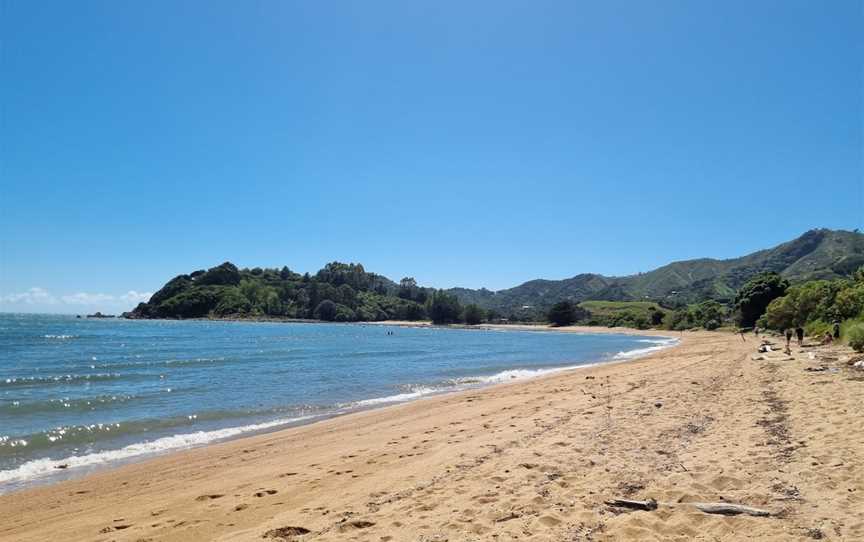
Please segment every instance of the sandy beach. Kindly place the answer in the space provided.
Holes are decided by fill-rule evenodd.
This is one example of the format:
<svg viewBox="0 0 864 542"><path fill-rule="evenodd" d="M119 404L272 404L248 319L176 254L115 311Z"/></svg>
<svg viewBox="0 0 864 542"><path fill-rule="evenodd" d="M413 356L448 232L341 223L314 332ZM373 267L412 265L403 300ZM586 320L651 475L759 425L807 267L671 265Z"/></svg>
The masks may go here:
<svg viewBox="0 0 864 542"><path fill-rule="evenodd" d="M309 425L167 455L74 480L0 496L0 539L14 541L297 540L416 541L529 540L864 540L864 445L862 397L864 374L847 366L851 352L843 347L794 347L790 357L778 351L759 355L757 339L725 333L683 333L681 345L634 361L604 365L348 415ZM698 503L738 503L770 512L768 517L708 514L692 506ZM605 502L615 499L657 500L657 509L645 511L611 506Z"/></svg>

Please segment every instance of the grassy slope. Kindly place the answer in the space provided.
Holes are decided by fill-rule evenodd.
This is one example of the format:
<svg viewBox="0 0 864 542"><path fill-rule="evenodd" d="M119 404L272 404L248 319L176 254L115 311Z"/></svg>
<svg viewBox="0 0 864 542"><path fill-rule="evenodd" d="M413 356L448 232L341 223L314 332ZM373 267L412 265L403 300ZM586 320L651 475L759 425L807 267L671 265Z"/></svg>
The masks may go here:
<svg viewBox="0 0 864 542"><path fill-rule="evenodd" d="M589 311L594 317L608 317L619 313L626 312L644 316L646 319L650 319L650 314L653 309L659 310L665 314L670 311L664 309L654 302L638 301L634 302L630 301L584 301L579 304L579 306Z"/></svg>
<svg viewBox="0 0 864 542"><path fill-rule="evenodd" d="M563 298L575 301L596 300L621 301L647 300L663 300L689 303L711 298L726 301L730 300L738 288L752 276L763 271L776 271L794 282L820 278L831 279L847 275L864 263L864 235L855 232L820 229L807 232L798 238L783 244L738 258L723 260L705 258L672 263L649 272L625 277L605 277L600 275L584 274L562 280L534 280L513 288L496 292L459 289L452 291L464 302L474 302L486 308L493 308L505 314L527 305L542 311Z"/></svg>

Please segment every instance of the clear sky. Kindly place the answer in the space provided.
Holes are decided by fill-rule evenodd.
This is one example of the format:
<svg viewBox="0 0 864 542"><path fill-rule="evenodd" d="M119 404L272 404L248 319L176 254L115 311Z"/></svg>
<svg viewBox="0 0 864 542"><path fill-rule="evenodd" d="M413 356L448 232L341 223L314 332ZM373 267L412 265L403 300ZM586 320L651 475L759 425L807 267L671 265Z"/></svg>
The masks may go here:
<svg viewBox="0 0 864 542"><path fill-rule="evenodd" d="M173 276L229 260L240 266L283 266L312 273L330 260L354 261L396 280L409 274L425 285L506 288L534 278L564 278L584 271L618 275L648 270L680 258L736 256L789 240L814 227L850 229L864 226L864 164L862 160L864 9L862 1L457 1L414 2L182 1L126 2L0 0L0 101L0 310L80 312L86 309L126 310Z"/></svg>

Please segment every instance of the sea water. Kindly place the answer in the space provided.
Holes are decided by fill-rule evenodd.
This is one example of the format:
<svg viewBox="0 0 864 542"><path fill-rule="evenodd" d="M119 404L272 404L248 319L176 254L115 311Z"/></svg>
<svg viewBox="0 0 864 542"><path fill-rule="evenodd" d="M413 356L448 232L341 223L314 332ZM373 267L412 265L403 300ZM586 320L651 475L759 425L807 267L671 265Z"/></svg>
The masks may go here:
<svg viewBox="0 0 864 542"><path fill-rule="evenodd" d="M617 334L582 334L550 332L411 328L371 325L190 321L149 321L110 319L80 319L73 316L0 314L0 492L86 473L97 468L234 437L309 422L352 411L412 400L425 396L520 379L611 360L639 356L673 344L675 339Z"/></svg>

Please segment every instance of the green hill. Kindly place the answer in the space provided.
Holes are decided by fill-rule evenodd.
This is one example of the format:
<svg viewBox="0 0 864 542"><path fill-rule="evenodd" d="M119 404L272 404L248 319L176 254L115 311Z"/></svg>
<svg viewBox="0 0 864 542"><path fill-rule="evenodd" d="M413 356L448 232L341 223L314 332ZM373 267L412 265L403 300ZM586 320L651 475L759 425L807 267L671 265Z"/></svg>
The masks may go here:
<svg viewBox="0 0 864 542"><path fill-rule="evenodd" d="M578 303L588 301L631 302L582 305L599 318L614 317L618 314L650 317L654 306L674 307L708 299L729 301L745 280L762 271L776 271L794 283L814 279L830 279L848 275L864 263L864 235L853 231L811 230L793 241L738 258L725 260L701 259L675 262L647 273L623 277L607 277L595 274L581 274L565 280L533 280L513 288L498 291L455 288L446 291L464 305L474 304L503 316L537 320L556 302L567 299ZM288 269L240 269L227 262L222 265L173 278L146 303L142 303L125 316L133 318L267 317L353 321L394 319L414 320L427 318L432 289L420 287L409 277L398 284L383 276L368 272L359 264L330 263L314 275L301 275Z"/></svg>
<svg viewBox="0 0 864 542"><path fill-rule="evenodd" d="M411 284L398 285L382 276L366 272L362 265L335 262L328 264L314 275L300 275L285 267L281 269L239 269L229 261L216 267L175 277L152 296L148 302L139 304L134 310L123 315L128 318L289 318L337 321L373 321L391 319L416 320L425 318L426 291Z"/></svg>
<svg viewBox="0 0 864 542"><path fill-rule="evenodd" d="M714 299L725 302L733 298L736 290L750 277L762 271L773 271L779 273L794 283L814 279L830 279L848 275L864 263L864 235L855 232L819 229L809 231L792 241L738 258L722 260L707 258L675 262L646 273L622 277L609 277L593 274L581 274L565 280L532 280L516 287L500 291L456 289L448 290L465 303L475 303L486 309L492 309L502 314L541 314L557 301L567 299L579 302L587 300L624 301L651 300L669 306L676 306L708 299Z"/></svg>

